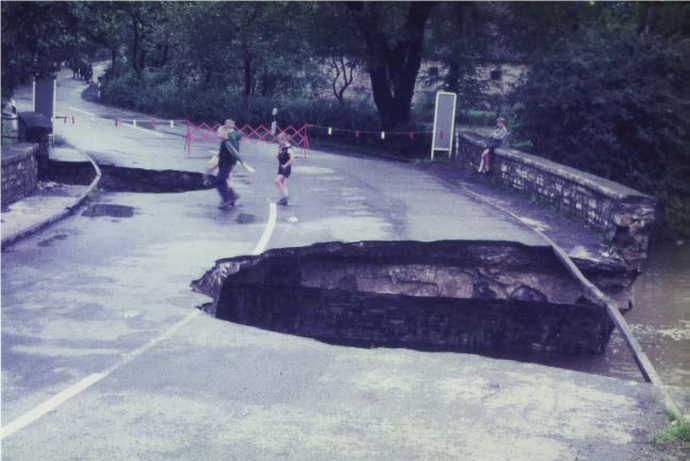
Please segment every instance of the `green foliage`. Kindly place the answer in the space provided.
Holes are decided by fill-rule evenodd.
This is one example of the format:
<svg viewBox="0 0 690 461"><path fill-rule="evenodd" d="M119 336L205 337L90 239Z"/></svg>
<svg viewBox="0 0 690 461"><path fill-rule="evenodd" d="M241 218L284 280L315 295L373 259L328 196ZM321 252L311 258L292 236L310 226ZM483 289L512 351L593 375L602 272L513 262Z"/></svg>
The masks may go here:
<svg viewBox="0 0 690 461"><path fill-rule="evenodd" d="M305 7L282 2L172 2L170 14L171 27L169 31L171 43L168 71L182 84L202 84L209 87L221 86L239 91L246 96L257 94L265 95L292 91L296 88L303 88L308 80L307 70L311 59L310 48L305 41L304 24L308 19L301 15Z"/></svg>
<svg viewBox="0 0 690 461"><path fill-rule="evenodd" d="M463 124L477 126L488 126L495 130L496 119L500 115L494 111L470 110L465 110L463 111L459 111L456 116L456 122Z"/></svg>
<svg viewBox="0 0 690 461"><path fill-rule="evenodd" d="M552 49L553 45L560 40L566 40L575 39L582 27L592 23L604 15L606 9L617 8L614 2L596 2L549 1L545 2L509 2L510 13L499 24L502 32L520 53L527 62L537 59L545 53Z"/></svg>
<svg viewBox="0 0 690 461"><path fill-rule="evenodd" d="M371 103L364 101L341 104L333 100L329 101L304 97L296 98L285 96L255 96L246 99L240 91L217 88L209 88L202 85L190 86L178 86L165 72L143 71L140 77L132 70L119 73L108 71L101 90L101 97L104 102L170 119L188 119L195 123L205 122L211 124L233 117L240 126L247 124L256 127L260 125L270 127L273 107L278 108L277 123L284 127L291 125L298 128L306 124L314 125L309 131L309 138L313 148L337 148L404 157L427 156L430 143L429 135L417 134L411 141L408 127L398 133L389 133L385 140L380 139L380 122L376 110ZM332 135L328 135L328 127L336 128ZM354 130L362 130L360 137L355 137Z"/></svg>
<svg viewBox="0 0 690 461"><path fill-rule="evenodd" d="M681 50L677 43L654 35L638 34L633 27L611 25L585 28L577 39L561 40L535 60L525 83L513 95L516 123L512 129L511 138L530 142L536 152L554 160L605 177L659 197L669 222L678 230L690 229L687 176L690 171L690 154L686 147L690 138L687 103L683 103L682 94L690 73L681 66Z"/></svg>
<svg viewBox="0 0 690 461"><path fill-rule="evenodd" d="M3 98L9 97L17 86L30 80L34 77L47 77L53 75L60 67L61 62L67 59L79 44L78 38L75 34L76 20L70 11L68 2L1 2L2 37L2 90Z"/></svg>
<svg viewBox="0 0 690 461"><path fill-rule="evenodd" d="M232 114L240 123L248 123L253 125L270 123L272 108L279 108L278 122L282 124L300 125L306 123L334 125L341 127L350 125L356 126L357 121L362 122L362 114L366 113L366 123L370 124L375 115L372 108L356 104L343 106L334 101L330 102L305 98L292 98L288 96L256 96L246 99L240 91L218 87L211 88L205 85L178 85L166 72L145 70L140 78L132 70L118 74L108 72L101 90L103 101L116 104L120 106L157 115L161 117L177 119L183 118L198 122L224 119Z"/></svg>
<svg viewBox="0 0 690 461"><path fill-rule="evenodd" d="M441 2L430 17L429 37L427 57L440 65L442 72L435 66L421 76L426 85L438 85L442 83L446 91L456 92L463 101L476 101L480 99L483 86L478 77L479 66L487 63L489 48L492 38L486 25L492 6L479 2Z"/></svg>
<svg viewBox="0 0 690 461"><path fill-rule="evenodd" d="M675 420L666 428L655 434L654 439L655 443L660 444L679 444L685 447L690 447L690 421L686 418L682 418L679 420Z"/></svg>

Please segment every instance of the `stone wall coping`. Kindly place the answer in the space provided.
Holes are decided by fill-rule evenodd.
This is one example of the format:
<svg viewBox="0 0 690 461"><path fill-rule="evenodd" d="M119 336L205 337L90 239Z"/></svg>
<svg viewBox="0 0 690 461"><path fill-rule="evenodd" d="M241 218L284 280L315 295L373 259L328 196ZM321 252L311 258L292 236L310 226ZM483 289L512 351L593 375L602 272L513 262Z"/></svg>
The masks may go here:
<svg viewBox="0 0 690 461"><path fill-rule="evenodd" d="M613 181L568 166L562 165L550 160L531 154L511 148L496 148L494 153L529 166L566 179L587 188L595 190L616 200L630 202L639 202L643 201L655 203L657 199L653 197ZM485 147L487 138L473 133L462 132L458 134L471 143Z"/></svg>
<svg viewBox="0 0 690 461"><path fill-rule="evenodd" d="M6 145L2 146L1 166L4 167L23 160L30 155L34 155L40 146L35 143L20 143L15 145Z"/></svg>
<svg viewBox="0 0 690 461"><path fill-rule="evenodd" d="M30 226L11 235L2 235L1 248L3 250L8 247L25 238L32 235L61 220L72 214L87 201L89 195L98 185L101 179L102 174L100 169L96 162L85 152L78 150L88 161L94 169L96 176L84 192L74 201L73 205L67 207L52 215L45 218ZM38 144L25 144L29 146L33 146L38 150Z"/></svg>

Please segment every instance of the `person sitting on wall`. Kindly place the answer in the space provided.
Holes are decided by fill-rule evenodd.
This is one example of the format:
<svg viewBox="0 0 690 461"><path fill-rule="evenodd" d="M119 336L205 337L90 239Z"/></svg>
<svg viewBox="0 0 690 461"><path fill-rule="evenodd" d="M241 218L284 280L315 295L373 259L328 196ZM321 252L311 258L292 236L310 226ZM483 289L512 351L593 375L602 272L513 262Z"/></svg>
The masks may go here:
<svg viewBox="0 0 690 461"><path fill-rule="evenodd" d="M490 138L484 151L482 152L480 164L478 169L478 173L488 173L490 170L489 164L490 156L494 154L494 149L501 146L504 140L508 136L508 131L505 125L505 118L499 117L496 121L497 128L493 131L489 137Z"/></svg>

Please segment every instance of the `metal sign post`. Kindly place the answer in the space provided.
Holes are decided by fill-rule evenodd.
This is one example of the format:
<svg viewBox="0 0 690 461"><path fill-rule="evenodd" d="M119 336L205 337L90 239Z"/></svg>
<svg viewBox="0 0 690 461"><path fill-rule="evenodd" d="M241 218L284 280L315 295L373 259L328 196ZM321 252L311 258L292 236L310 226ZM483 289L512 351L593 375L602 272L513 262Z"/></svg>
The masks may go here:
<svg viewBox="0 0 690 461"><path fill-rule="evenodd" d="M456 102L457 97L456 93L446 92L437 92L436 99L432 141L431 152L431 159L434 160L434 150L448 151L450 156L452 149L455 124Z"/></svg>

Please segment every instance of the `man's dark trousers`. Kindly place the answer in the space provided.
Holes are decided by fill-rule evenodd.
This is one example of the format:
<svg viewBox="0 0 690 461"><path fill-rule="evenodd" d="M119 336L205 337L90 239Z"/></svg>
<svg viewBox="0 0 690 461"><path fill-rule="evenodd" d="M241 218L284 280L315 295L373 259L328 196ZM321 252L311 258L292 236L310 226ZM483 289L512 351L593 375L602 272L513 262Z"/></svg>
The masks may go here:
<svg viewBox="0 0 690 461"><path fill-rule="evenodd" d="M231 169L227 167L220 168L216 177L216 183L215 185L220 195L223 202L227 202L230 198L231 194L228 187L227 182Z"/></svg>

